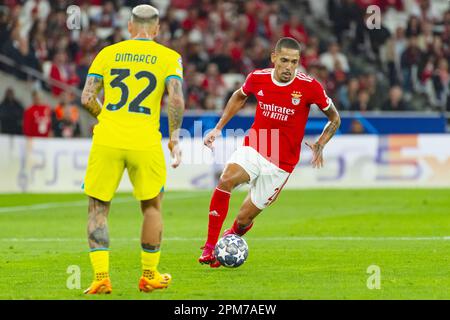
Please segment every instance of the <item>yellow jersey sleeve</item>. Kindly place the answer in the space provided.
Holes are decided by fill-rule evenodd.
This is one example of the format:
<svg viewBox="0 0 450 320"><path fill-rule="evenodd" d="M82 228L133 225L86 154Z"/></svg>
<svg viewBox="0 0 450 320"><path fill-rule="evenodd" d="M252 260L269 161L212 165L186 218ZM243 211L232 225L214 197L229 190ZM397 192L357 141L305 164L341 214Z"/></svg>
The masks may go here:
<svg viewBox="0 0 450 320"><path fill-rule="evenodd" d="M107 58L106 47L100 51L94 59L88 72L88 76L92 76L99 77L103 78L105 75Z"/></svg>
<svg viewBox="0 0 450 320"><path fill-rule="evenodd" d="M168 62L168 67L166 73L166 81L173 77L178 78L183 81L183 65L181 56L177 53L170 56L167 62Z"/></svg>

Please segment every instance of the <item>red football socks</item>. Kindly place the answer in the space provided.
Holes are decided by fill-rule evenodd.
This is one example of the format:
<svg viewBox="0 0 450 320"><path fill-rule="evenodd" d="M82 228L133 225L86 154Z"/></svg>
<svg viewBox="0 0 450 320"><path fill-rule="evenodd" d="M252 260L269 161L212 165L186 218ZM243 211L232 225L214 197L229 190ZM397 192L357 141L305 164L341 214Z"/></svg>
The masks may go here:
<svg viewBox="0 0 450 320"><path fill-rule="evenodd" d="M235 219L233 225L231 229L234 234L241 236L245 235L252 227L253 226L253 222L248 225L244 227L240 226L237 222Z"/></svg>
<svg viewBox="0 0 450 320"><path fill-rule="evenodd" d="M207 240L207 244L214 246L217 243L222 226L228 212L229 204L231 193L220 189L216 188L213 193L210 204L209 213L208 235Z"/></svg>

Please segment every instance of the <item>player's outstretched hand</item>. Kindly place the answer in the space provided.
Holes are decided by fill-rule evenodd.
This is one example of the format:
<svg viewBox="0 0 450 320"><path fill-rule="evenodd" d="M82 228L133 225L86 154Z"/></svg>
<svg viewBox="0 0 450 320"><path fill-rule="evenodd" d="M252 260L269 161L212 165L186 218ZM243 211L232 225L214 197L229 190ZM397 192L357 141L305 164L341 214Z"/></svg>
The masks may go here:
<svg viewBox="0 0 450 320"><path fill-rule="evenodd" d="M169 141L168 146L169 149L171 153L172 162L171 165L173 168L177 168L180 165L181 161L182 154L178 141Z"/></svg>
<svg viewBox="0 0 450 320"><path fill-rule="evenodd" d="M217 137L221 135L221 131L215 128L212 130L205 136L204 141L204 145L213 150L214 148L213 144Z"/></svg>
<svg viewBox="0 0 450 320"><path fill-rule="evenodd" d="M313 144L306 142L304 143L312 150L313 154L313 158L311 162L313 168L322 168L323 166L323 155L322 150L323 152L323 146L317 142Z"/></svg>

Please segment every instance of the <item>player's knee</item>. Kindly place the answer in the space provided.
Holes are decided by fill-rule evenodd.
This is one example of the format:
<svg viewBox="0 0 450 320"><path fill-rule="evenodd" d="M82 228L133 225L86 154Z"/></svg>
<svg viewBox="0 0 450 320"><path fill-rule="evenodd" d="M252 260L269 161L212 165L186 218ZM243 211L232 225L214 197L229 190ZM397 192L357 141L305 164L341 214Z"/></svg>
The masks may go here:
<svg viewBox="0 0 450 320"><path fill-rule="evenodd" d="M218 183L217 187L222 190L226 191L231 192L232 190L236 185L236 183L235 178L231 176L223 173L218 182Z"/></svg>
<svg viewBox="0 0 450 320"><path fill-rule="evenodd" d="M91 197L89 198L89 202L88 213L91 215L96 215L107 216L109 211L109 202L107 202Z"/></svg>
<svg viewBox="0 0 450 320"><path fill-rule="evenodd" d="M161 207L159 199L153 198L155 199L143 200L141 202L141 206L142 212L144 215L149 214L159 214L160 212Z"/></svg>

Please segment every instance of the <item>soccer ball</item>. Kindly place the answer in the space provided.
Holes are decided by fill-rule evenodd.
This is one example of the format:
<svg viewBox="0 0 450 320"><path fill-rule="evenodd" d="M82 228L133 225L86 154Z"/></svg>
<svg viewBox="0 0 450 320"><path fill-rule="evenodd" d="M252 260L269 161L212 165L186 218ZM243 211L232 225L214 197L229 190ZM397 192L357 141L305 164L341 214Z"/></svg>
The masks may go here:
<svg viewBox="0 0 450 320"><path fill-rule="evenodd" d="M214 253L216 258L220 263L222 265L229 268L235 268L241 266L246 260L248 256L248 245L244 239L236 235L227 235L219 240L216 245Z"/></svg>

